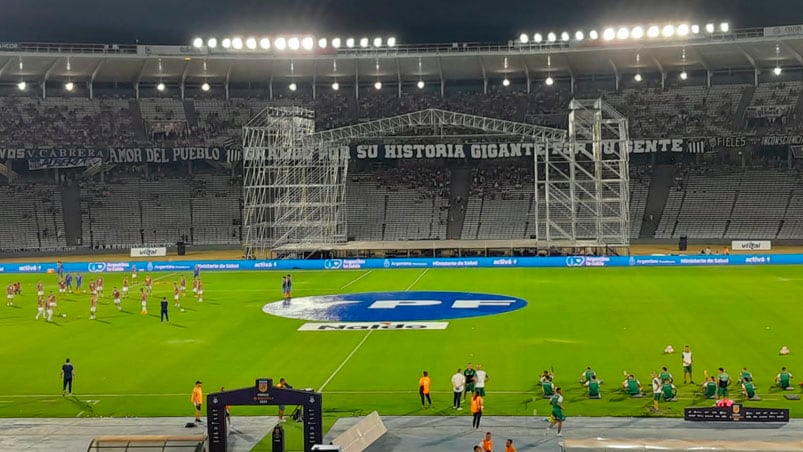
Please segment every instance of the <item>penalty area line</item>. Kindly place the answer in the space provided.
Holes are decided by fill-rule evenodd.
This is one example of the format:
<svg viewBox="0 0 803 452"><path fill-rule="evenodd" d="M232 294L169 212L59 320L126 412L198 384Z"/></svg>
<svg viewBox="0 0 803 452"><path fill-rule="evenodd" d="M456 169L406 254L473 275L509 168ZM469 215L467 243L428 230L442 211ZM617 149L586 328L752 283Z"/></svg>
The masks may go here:
<svg viewBox="0 0 803 452"><path fill-rule="evenodd" d="M367 340L373 332L375 330L369 330L362 339L333 372L324 382L317 392L322 393L325 388L342 369ZM430 270L427 267L404 291L408 291ZM371 271L361 276L365 276Z"/></svg>
<svg viewBox="0 0 803 452"><path fill-rule="evenodd" d="M368 271L359 276L341 287L341 289L344 289L348 287L357 282L371 273L372 273L372 270L368 270Z"/></svg>

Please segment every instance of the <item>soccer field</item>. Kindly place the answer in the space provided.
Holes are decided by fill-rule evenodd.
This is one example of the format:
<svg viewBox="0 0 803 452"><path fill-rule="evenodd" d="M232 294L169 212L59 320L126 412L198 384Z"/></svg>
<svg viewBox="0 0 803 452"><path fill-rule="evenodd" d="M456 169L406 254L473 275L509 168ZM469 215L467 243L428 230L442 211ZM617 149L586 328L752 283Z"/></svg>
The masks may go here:
<svg viewBox="0 0 803 452"><path fill-rule="evenodd" d="M293 272L295 297L378 291L462 291L514 296L529 302L524 309L491 316L448 320L448 329L436 331L373 331L297 332L305 321L277 317L261 312L266 303L282 300L280 272L204 272L205 302L183 298L184 313L172 307L172 285L182 275L157 272L148 316L139 315L138 286L119 313L110 302L112 287L121 283L123 274L104 274L106 297L101 299L97 320L89 320L88 294L59 296L59 308L68 315L50 324L36 320L35 283L40 279L56 293L56 275L3 275L3 285L19 279L24 287L13 308L4 306L0 315L0 359L4 364L0 387L0 417L154 416L193 416L190 395L195 380L203 380L205 392L252 386L256 377L286 378L295 388L322 388L327 428L338 417L378 410L382 415L469 414L452 410L450 376L469 361L481 364L489 375L485 405L487 415L529 415L548 412L548 401L541 400L537 380L542 370L554 368L557 385L564 388L568 416L648 416L651 399L628 399L619 392L624 370L634 373L649 392L649 372L665 365L675 375L680 401L661 404L660 416L681 416L684 406L710 404L699 396L699 386L683 385L679 351L688 343L695 354L695 382L702 383L704 369L713 375L721 365L735 380L744 365L752 372L763 400L749 405L790 408L792 416L803 417L799 402L783 400L781 391L769 389L782 365L794 374L803 371L796 353L803 349L800 327L803 272L796 266L742 267L559 269L456 269ZM577 376L590 364L603 381L603 400L587 401ZM59 370L67 356L76 368L73 398L62 398ZM432 375L433 409L420 409L417 380L424 369ZM276 407L233 407L233 414L275 414ZM165 295L170 302L171 324L160 324L158 302ZM778 356L783 344L793 350L790 356ZM668 343L677 351L672 356L662 353ZM731 396L742 398L734 385Z"/></svg>

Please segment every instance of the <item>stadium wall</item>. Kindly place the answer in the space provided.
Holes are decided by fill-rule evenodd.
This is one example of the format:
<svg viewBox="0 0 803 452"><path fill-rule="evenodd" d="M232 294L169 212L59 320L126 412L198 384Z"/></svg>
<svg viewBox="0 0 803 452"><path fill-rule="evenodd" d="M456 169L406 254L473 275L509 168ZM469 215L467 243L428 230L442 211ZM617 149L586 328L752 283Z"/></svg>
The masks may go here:
<svg viewBox="0 0 803 452"><path fill-rule="evenodd" d="M138 271L155 272L168 272L191 271L197 266L204 271L325 270L386 269L412 268L550 268L603 267L662 267L685 266L799 265L803 263L803 254L752 254L740 255L638 256L619 256L515 257L439 258L364 259L292 260L205 260L133 262L63 262L63 271L73 273L111 273L130 272L135 265ZM52 262L36 263L0 263L0 274L29 273L56 273L58 264Z"/></svg>

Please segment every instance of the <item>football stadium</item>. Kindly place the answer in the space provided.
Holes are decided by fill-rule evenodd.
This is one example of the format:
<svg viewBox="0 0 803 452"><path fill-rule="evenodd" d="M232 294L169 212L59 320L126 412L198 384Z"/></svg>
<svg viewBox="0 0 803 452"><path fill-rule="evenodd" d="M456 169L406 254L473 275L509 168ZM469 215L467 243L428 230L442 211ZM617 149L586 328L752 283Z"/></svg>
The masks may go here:
<svg viewBox="0 0 803 452"><path fill-rule="evenodd" d="M722 21L689 20L576 29L547 28L501 37L500 42L409 43L394 35L264 34L203 35L176 45L0 42L0 225L0 284L7 294L0 327L0 450L390 451L515 450L803 450L803 374L799 295L803 280L803 24L744 28Z"/></svg>

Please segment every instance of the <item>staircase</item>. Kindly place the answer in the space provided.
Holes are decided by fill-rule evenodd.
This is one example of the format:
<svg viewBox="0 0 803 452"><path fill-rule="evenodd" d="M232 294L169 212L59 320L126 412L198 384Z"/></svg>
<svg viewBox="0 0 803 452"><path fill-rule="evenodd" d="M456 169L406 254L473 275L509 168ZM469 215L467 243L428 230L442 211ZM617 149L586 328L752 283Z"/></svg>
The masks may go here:
<svg viewBox="0 0 803 452"><path fill-rule="evenodd" d="M190 100L183 100L183 107L188 125L191 129L198 127L198 115L194 105L194 102Z"/></svg>
<svg viewBox="0 0 803 452"><path fill-rule="evenodd" d="M142 116L142 113L139 102L136 100L129 100L129 109L131 113L133 120L134 129L137 134L137 138L144 142L147 141L147 136L146 125L144 120Z"/></svg>
<svg viewBox="0 0 803 452"><path fill-rule="evenodd" d="M738 124L742 124L744 121L744 117L746 109L752 102L753 97L755 92L755 86L749 86L744 88L740 102L735 113L735 120Z"/></svg>
<svg viewBox="0 0 803 452"><path fill-rule="evenodd" d="M67 246L78 246L82 245L82 220L81 209L80 188L77 186L61 186L61 199L65 238Z"/></svg>
<svg viewBox="0 0 803 452"><path fill-rule="evenodd" d="M451 173L450 190L450 205L448 213L447 238L456 240L461 238L461 234L463 227L470 188L471 184L471 171L467 168L463 167L454 169ZM460 204L457 202L458 196L461 200Z"/></svg>
<svg viewBox="0 0 803 452"><path fill-rule="evenodd" d="M644 217L649 219L651 215L654 221L643 221L640 232L639 238L653 238L662 217L670 189L671 189L675 171L674 165L657 165L654 170L650 183L646 206L644 213Z"/></svg>

